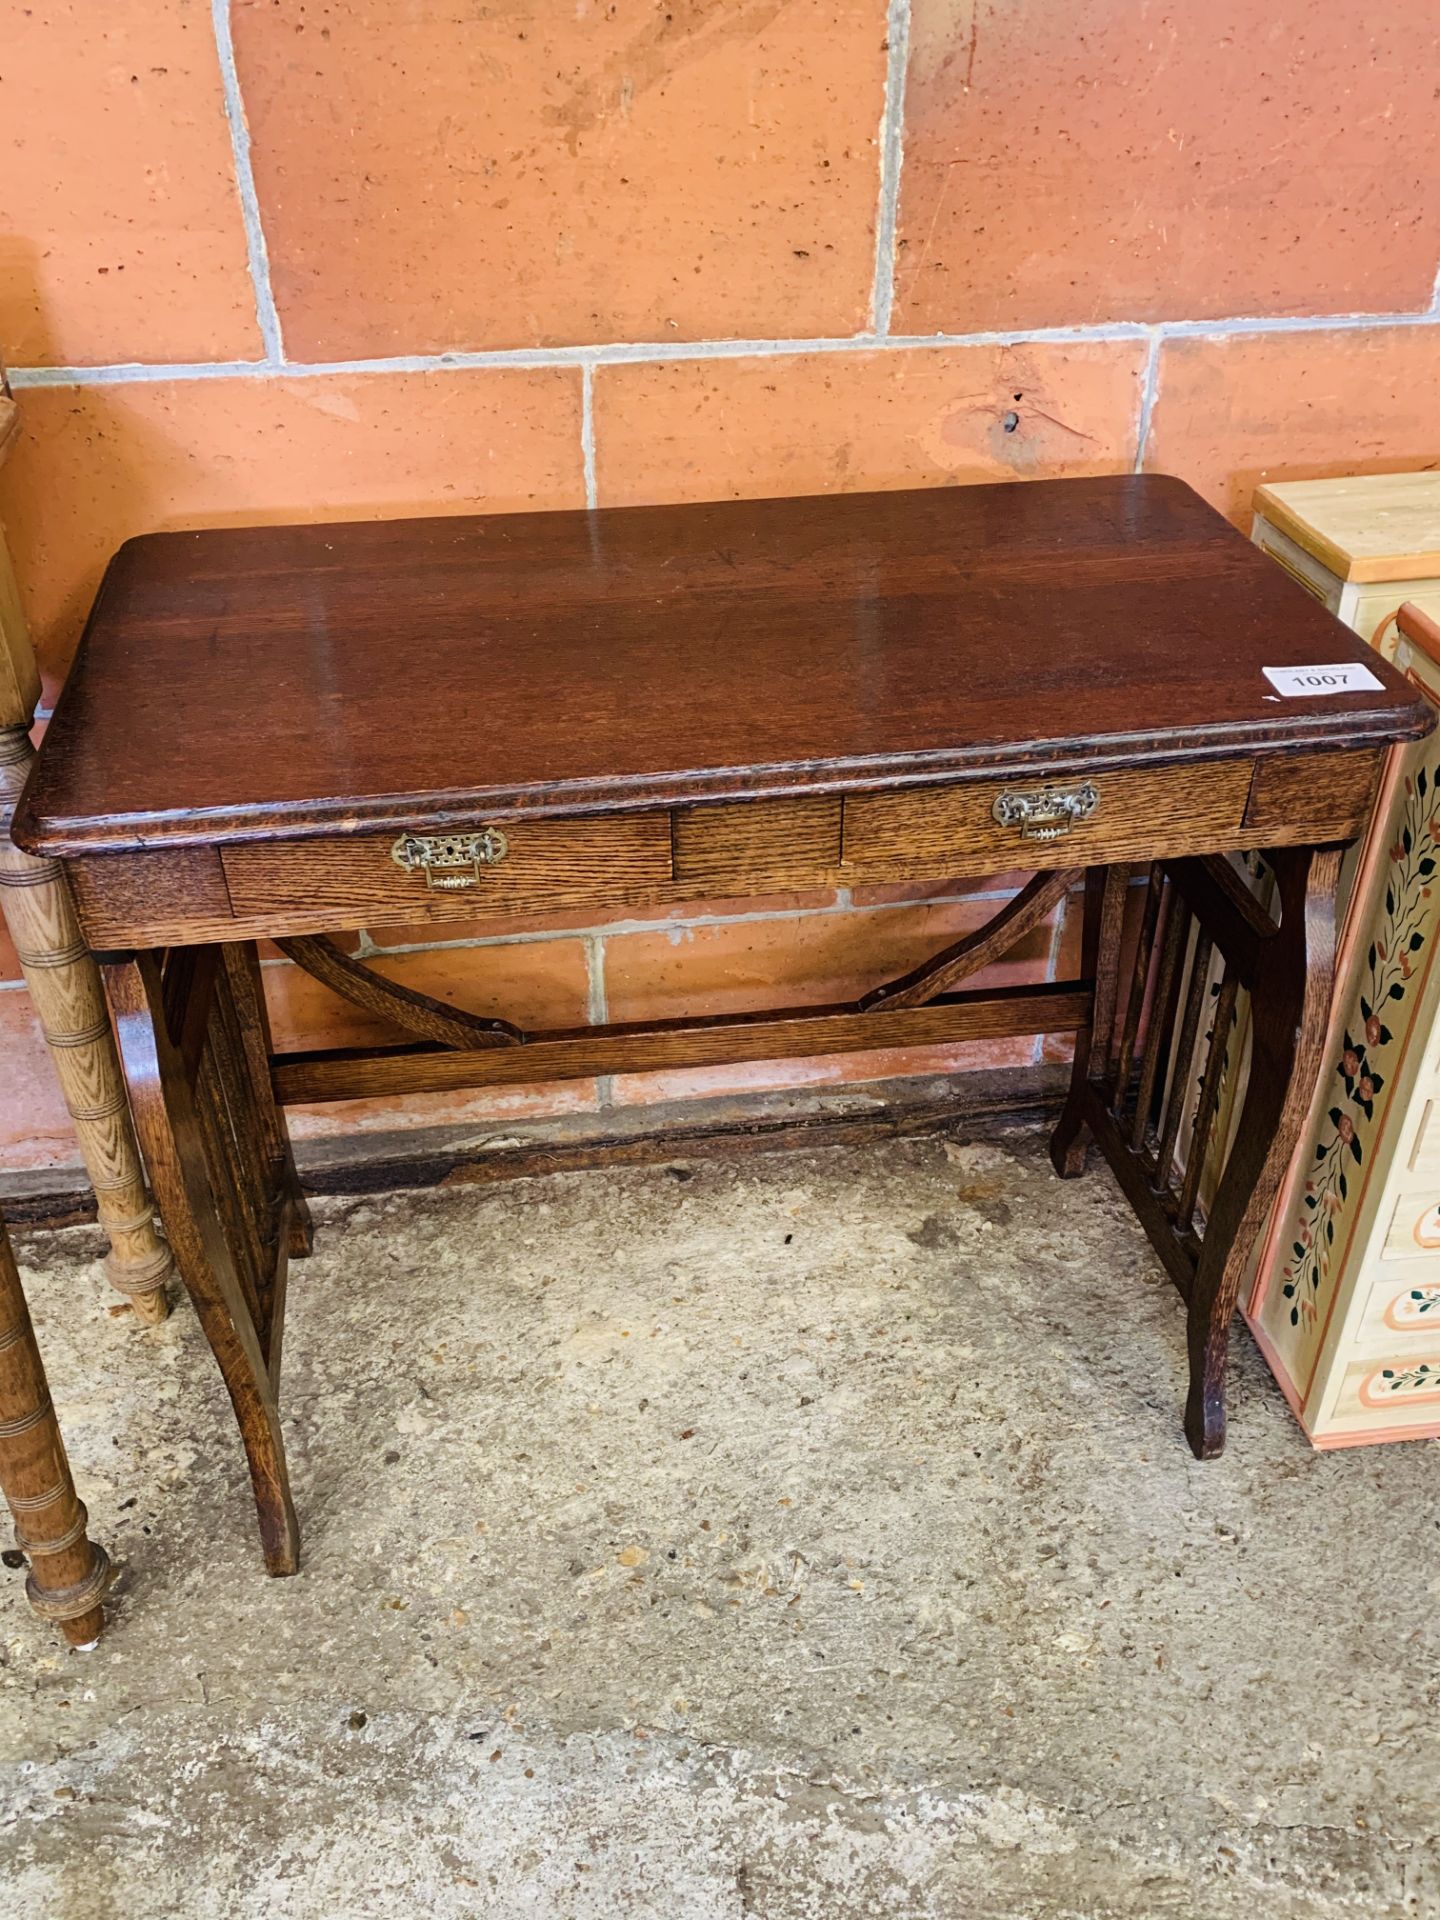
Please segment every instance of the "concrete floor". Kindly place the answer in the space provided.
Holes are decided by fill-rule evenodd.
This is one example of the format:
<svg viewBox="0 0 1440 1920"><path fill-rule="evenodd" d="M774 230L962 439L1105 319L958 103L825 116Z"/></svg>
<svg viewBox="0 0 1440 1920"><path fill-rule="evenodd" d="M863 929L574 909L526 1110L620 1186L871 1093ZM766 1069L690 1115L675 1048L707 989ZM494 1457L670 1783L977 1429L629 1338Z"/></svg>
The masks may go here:
<svg viewBox="0 0 1440 1920"><path fill-rule="evenodd" d="M150 1336L110 1310L89 1228L20 1242L43 1343L94 1530L128 1567L99 1650L70 1656L26 1611L20 1572L0 1575L0 1911L61 1920L516 1916L798 1920L1210 1920L1440 1913L1440 1501L1434 1444L1312 1455L1242 1333L1228 1454L1202 1468L1181 1443L1182 1311L1105 1173L1060 1185L1027 1135L995 1146L931 1139L321 1204L316 1255L293 1284L284 1398L306 1557L299 1579L271 1583L260 1573L239 1450L215 1372L187 1308Z"/></svg>

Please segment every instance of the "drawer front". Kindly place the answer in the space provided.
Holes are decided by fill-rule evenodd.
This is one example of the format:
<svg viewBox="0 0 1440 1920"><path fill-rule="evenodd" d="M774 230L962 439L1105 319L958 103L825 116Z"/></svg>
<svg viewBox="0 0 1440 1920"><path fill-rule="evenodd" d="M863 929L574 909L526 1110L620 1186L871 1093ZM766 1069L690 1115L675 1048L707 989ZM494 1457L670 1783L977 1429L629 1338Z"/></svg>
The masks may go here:
<svg viewBox="0 0 1440 1920"><path fill-rule="evenodd" d="M480 917L488 913L546 912L566 906L605 905L668 887L672 872L670 816L663 812L572 820L505 823L497 842L494 829L478 829L480 858L471 864L458 857L463 852L431 835L428 848L407 853L410 865L396 864L395 851L406 837L390 833L352 838L233 846L222 849L221 860L236 918L267 917L279 922L298 912L334 927Z"/></svg>
<svg viewBox="0 0 1440 1920"><path fill-rule="evenodd" d="M1432 1346L1440 1342L1440 1279L1431 1271L1396 1269L1387 1262L1382 1277L1371 1285L1355 1336L1367 1349L1396 1347L1399 1338L1408 1347L1413 1341L1427 1341Z"/></svg>
<svg viewBox="0 0 1440 1920"><path fill-rule="evenodd" d="M1253 763L1244 761L1189 767L1130 769L1084 777L980 783L846 796L842 843L846 873L912 875L996 871L1018 867L1049 868L1125 860L1144 860L1240 846ZM1049 838L1045 816L1065 794L1078 795L1083 815ZM1024 812L1028 803L1031 823L1008 824L996 814Z"/></svg>
<svg viewBox="0 0 1440 1920"><path fill-rule="evenodd" d="M1427 1258L1432 1266L1440 1266L1440 1192L1433 1184L1414 1192L1403 1193L1397 1198L1383 1250L1385 1260Z"/></svg>
<svg viewBox="0 0 1440 1920"><path fill-rule="evenodd" d="M1413 1426L1428 1432L1440 1424L1440 1348L1433 1345L1427 1349L1388 1354L1353 1362L1345 1371L1331 1416L1336 1421L1354 1425L1357 1430L1371 1429L1384 1430Z"/></svg>

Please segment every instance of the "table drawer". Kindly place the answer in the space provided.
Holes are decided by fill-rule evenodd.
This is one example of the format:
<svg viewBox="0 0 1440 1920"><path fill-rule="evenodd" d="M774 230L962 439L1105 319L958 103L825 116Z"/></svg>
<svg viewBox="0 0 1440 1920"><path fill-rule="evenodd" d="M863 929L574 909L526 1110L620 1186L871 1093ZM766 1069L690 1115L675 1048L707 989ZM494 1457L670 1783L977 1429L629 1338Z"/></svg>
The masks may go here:
<svg viewBox="0 0 1440 1920"><path fill-rule="evenodd" d="M224 874L235 916L285 916L298 910L336 927L479 917L489 912L528 913L569 906L607 905L667 886L673 873L669 814L652 812L560 821L522 821L471 831L480 858L467 863L460 836L423 836L404 856L411 864L397 864L396 851L408 837L393 834L232 846L221 849Z"/></svg>
<svg viewBox="0 0 1440 1920"><path fill-rule="evenodd" d="M898 875L997 871L1019 867L1039 868L1158 858L1239 846L1253 767L1248 760L1196 766L1130 769L1079 777L985 782L847 796L844 809L843 852L847 871ZM1080 814L1056 833L1047 816L1060 810L1068 800Z"/></svg>

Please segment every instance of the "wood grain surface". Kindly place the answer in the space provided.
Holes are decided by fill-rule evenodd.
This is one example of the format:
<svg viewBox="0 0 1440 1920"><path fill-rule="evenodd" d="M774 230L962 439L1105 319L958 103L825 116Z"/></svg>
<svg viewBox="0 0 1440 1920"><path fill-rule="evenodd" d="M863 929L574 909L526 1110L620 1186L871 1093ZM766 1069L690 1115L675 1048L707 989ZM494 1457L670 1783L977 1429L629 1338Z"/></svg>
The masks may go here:
<svg viewBox="0 0 1440 1920"><path fill-rule="evenodd" d="M1064 767L1090 770L1419 737L1432 715L1415 691L1181 482L1159 476L1126 476L754 502L151 535L125 545L110 568L16 822L22 845L52 853L415 828L792 792L833 792ZM1278 700L1261 668L1364 660L1383 682L1378 691Z"/></svg>

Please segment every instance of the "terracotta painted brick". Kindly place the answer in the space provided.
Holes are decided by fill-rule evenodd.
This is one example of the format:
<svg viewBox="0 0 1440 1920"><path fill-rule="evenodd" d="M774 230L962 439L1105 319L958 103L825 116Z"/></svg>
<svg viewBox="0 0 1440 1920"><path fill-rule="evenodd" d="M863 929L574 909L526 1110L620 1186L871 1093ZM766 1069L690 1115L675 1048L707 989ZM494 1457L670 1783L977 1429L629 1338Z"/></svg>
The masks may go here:
<svg viewBox="0 0 1440 1920"><path fill-rule="evenodd" d="M1381 327L1370 329L1165 340L1161 349L1157 392L1145 465L1187 479L1242 527L1249 529L1253 491L1264 482L1433 467L1440 442L1440 332L1432 328Z"/></svg>
<svg viewBox="0 0 1440 1920"><path fill-rule="evenodd" d="M311 1107L297 1106L286 1109L291 1136L298 1140L371 1133L378 1134L417 1128L472 1125L493 1134L509 1123L598 1110L597 1087L592 1079L541 1083L524 1087L484 1089L442 1094L419 1093L393 1098L346 1101Z"/></svg>
<svg viewBox="0 0 1440 1920"><path fill-rule="evenodd" d="M526 1026L584 1025L588 996L588 966L581 941L557 940L478 948L451 948L377 958L369 963L377 973L469 1011L508 1018ZM295 1137L305 1138L440 1125L483 1124L593 1110L597 1104L595 1081L587 1079L525 1086L358 1100L288 1110ZM413 1037L352 1005L289 963L264 968L266 993L277 1050L387 1044Z"/></svg>
<svg viewBox="0 0 1440 1920"><path fill-rule="evenodd" d="M550 934L590 930L595 910L584 907L570 907L548 914L501 914L371 927L366 933L370 942L381 954L397 949L425 948L440 945L509 939L520 934Z"/></svg>
<svg viewBox="0 0 1440 1920"><path fill-rule="evenodd" d="M994 903L958 901L940 905L877 911L801 916L642 932L606 938L604 959L606 995L612 1021L739 1012L787 1004L805 1005L849 1001L888 978L898 976L990 919ZM1002 963L973 977L980 984L1022 983L1043 978L1051 940L1051 928L1045 924L1028 934Z"/></svg>
<svg viewBox="0 0 1440 1920"><path fill-rule="evenodd" d="M0 982L13 982L21 980L23 976L13 941L3 920L0 918Z"/></svg>
<svg viewBox="0 0 1440 1920"><path fill-rule="evenodd" d="M202 0L44 0L6 8L3 29L3 149L5 157L5 238L0 241L0 353L14 365L181 361L259 356L261 348L209 6Z"/></svg>
<svg viewBox="0 0 1440 1920"><path fill-rule="evenodd" d="M997 874L875 884L851 888L851 903L856 907L898 905L935 899L981 895L1012 894L1020 889L1032 875L1024 870L1014 870Z"/></svg>
<svg viewBox="0 0 1440 1920"><path fill-rule="evenodd" d="M970 0L913 0L894 329L957 332L1122 320L1417 310L1428 303L1438 260L1432 207L1440 152L1433 1L1270 0L1265 6L1168 6L1157 0L1039 0L1001 7Z"/></svg>
<svg viewBox="0 0 1440 1920"><path fill-rule="evenodd" d="M583 503L579 370L506 368L412 374L344 375L282 380L199 380L28 390L21 395L21 440L0 475L0 504L17 573L43 658L51 671L67 662L107 558L124 539L138 532L221 523L399 517L409 514L572 506Z"/></svg>
<svg viewBox="0 0 1440 1920"><path fill-rule="evenodd" d="M377 974L471 1012L488 1017L502 1017L523 1026L576 1026L585 1024L588 995L588 962L583 941L564 939L475 948L447 948L378 958L368 963ZM337 995L295 965L287 963L263 969L276 1050L375 1045L415 1037Z"/></svg>
<svg viewBox="0 0 1440 1920"><path fill-rule="evenodd" d="M0 1168L12 1172L79 1163L79 1148L29 996L23 989L0 990Z"/></svg>
<svg viewBox="0 0 1440 1920"><path fill-rule="evenodd" d="M856 1083L884 1079L1029 1067L1035 1060L1035 1044L1032 1038L1014 1038L905 1049L880 1049L843 1055L615 1077L612 1086L612 1102L619 1107Z"/></svg>
<svg viewBox="0 0 1440 1920"><path fill-rule="evenodd" d="M783 1004L822 1004L854 998L879 981L898 975L986 921L994 911L993 903L958 901L936 906L824 915L618 936L605 941L605 983L612 1020L741 1011ZM880 1049L848 1055L619 1076L612 1085L617 1106L924 1074L1031 1064L1035 1041L1028 1037L908 1049ZM1008 960L973 977L978 984L1017 984L1045 978L1052 930L1044 925L1019 943Z"/></svg>
<svg viewBox="0 0 1440 1920"><path fill-rule="evenodd" d="M311 357L594 342L852 333L866 322L871 287L885 62L881 0L615 0L606 5L417 6L410 0L253 0L234 9L235 40L278 304L289 351Z"/></svg>
<svg viewBox="0 0 1440 1920"><path fill-rule="evenodd" d="M811 911L834 906L834 890L818 890L808 893L788 893L635 908L619 916L606 916L602 907L577 906L550 914L496 915L370 929L370 939L379 951L449 942L502 939L521 934L565 932L602 933L611 927L650 923L669 924L702 916Z"/></svg>
<svg viewBox="0 0 1440 1920"><path fill-rule="evenodd" d="M597 477L601 504L850 491L1126 470L1133 463L1143 358L1142 344L1131 341L812 354L601 366L595 375Z"/></svg>

